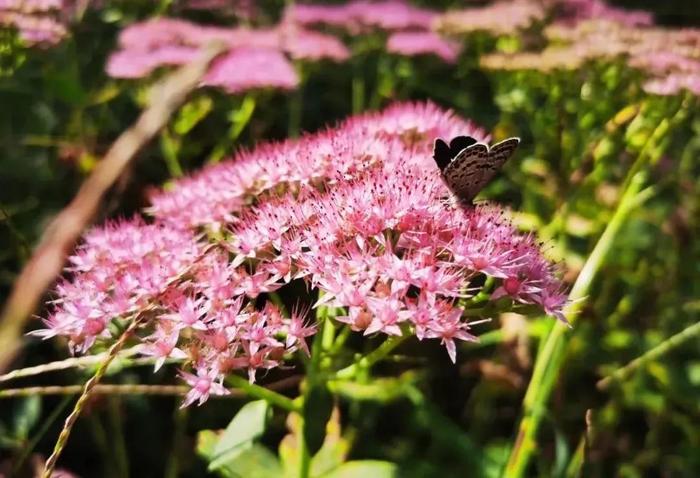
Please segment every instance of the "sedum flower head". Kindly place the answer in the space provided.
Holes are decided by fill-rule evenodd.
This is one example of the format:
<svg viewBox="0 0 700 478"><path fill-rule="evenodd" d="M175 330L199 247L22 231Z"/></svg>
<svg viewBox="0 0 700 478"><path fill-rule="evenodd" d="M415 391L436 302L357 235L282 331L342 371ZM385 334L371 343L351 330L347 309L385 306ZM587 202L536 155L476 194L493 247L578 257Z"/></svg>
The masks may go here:
<svg viewBox="0 0 700 478"><path fill-rule="evenodd" d="M396 32L391 34L387 41L387 51L405 56L428 55L434 55L440 58L447 63L455 63L459 55L461 49L459 44L444 39L434 32L428 31L419 31L417 32Z"/></svg>
<svg viewBox="0 0 700 478"><path fill-rule="evenodd" d="M264 371L281 366L295 353L309 354L307 340L317 332L309 309L336 307L335 320L364 335L415 336L420 340L440 340L452 361L456 361L456 342L477 340L472 326L487 317L470 306L470 299L480 292L503 304L523 304L536 307L562 320L566 297L550 263L544 259L533 236L518 234L502 210L488 205L464 210L446 199L448 192L431 160L433 138L467 134L486 140L486 134L473 124L429 103L407 103L348 119L336 127L295 140L269 144L239 153L232 159L177 181L172 189L152 194L151 224L139 219L114 223L92 230L71 258L67 274L57 288L53 310L39 336L65 336L75 351L86 351L97 341L111 341L113 325L139 315L144 321L137 338L140 354L154 358L157 368L170 359L184 361L181 378L192 387L183 404L202 403L212 395L227 393L223 385L226 375L241 372L254 382ZM309 296L300 296L300 306L287 313L271 300L271 295L294 282L306 284Z"/></svg>
<svg viewBox="0 0 700 478"><path fill-rule="evenodd" d="M226 28L200 25L178 19L160 18L130 25L121 32L119 38L119 49L110 56L106 69L110 76L118 78L139 78L146 77L159 68L186 64L196 58L202 47L212 41L224 42L230 50L213 64L203 84L222 88L231 93L238 93L254 89L271 88L286 90L295 88L299 81L291 60L306 61L318 61L322 60L343 61L349 57L349 52L343 43L333 36L283 24L267 29L253 29L245 27Z"/></svg>
<svg viewBox="0 0 700 478"><path fill-rule="evenodd" d="M545 19L547 12L542 2L538 2L530 0L517 0L513 1L501 1L481 7L474 7L451 11L439 17L434 24L439 31L451 34L467 34L475 32L486 32L496 36L511 35L528 28L535 23Z"/></svg>
<svg viewBox="0 0 700 478"><path fill-rule="evenodd" d="M343 28L352 32L365 31L371 29L378 29L388 31L393 31L411 29L419 29L428 30L437 15L435 11L417 7L400 0L382 0L376 1L354 0L343 4L334 5L312 4L293 4L286 9L284 15L285 21L302 25L324 25Z"/></svg>
<svg viewBox="0 0 700 478"><path fill-rule="evenodd" d="M51 46L60 42L68 33L67 24L73 14L73 3L67 0L0 0L0 27L10 27L16 29L20 40L30 46Z"/></svg>

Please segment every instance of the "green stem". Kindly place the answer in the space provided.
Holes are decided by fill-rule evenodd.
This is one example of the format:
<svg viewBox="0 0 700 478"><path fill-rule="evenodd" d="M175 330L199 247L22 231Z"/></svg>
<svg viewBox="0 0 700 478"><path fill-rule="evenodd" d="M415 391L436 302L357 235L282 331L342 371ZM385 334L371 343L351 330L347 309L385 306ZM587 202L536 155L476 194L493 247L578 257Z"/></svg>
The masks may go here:
<svg viewBox="0 0 700 478"><path fill-rule="evenodd" d="M676 348L691 339L700 336L700 322L697 322L678 333L672 336L623 367L619 369L612 374L599 381L596 385L599 390L606 390L614 382L621 381L627 378L637 369L647 363L658 358Z"/></svg>
<svg viewBox="0 0 700 478"><path fill-rule="evenodd" d="M622 190L626 190L633 177L649 162L653 164L662 156L664 150L658 147L660 140L666 136L670 130L684 120L687 114L691 101L688 95L682 102L674 114L670 117L663 118L656 127L642 148L637 158L630 169L623 183Z"/></svg>
<svg viewBox="0 0 700 478"><path fill-rule="evenodd" d="M370 368L376 363L383 359L409 337L408 333L400 336L392 336L388 338L378 347L366 356L361 358L351 365L342 369L336 373L336 379L349 379L356 375L359 370L366 370Z"/></svg>
<svg viewBox="0 0 700 478"><path fill-rule="evenodd" d="M217 163L225 156L230 153L233 145L250 121L256 108L256 100L254 94L248 94L243 99L239 107L231 111L229 115L229 119L231 125L227 134L214 148L207 161L209 163Z"/></svg>
<svg viewBox="0 0 700 478"><path fill-rule="evenodd" d="M288 123L288 129L287 133L289 138L296 138L299 136L301 129L303 106L303 84L300 84L296 90L290 94L289 100Z"/></svg>
<svg viewBox="0 0 700 478"><path fill-rule="evenodd" d="M250 396L264 400L271 404L290 412L300 412L300 407L296 405L294 401L278 393L264 387L250 383L247 379L236 375L231 375L226 378L226 381L235 387L241 390Z"/></svg>
<svg viewBox="0 0 700 478"><path fill-rule="evenodd" d="M121 403L121 398L118 396L110 396L108 400L108 417L111 430L110 437L110 446L111 454L115 462L115 475L122 477L129 477L129 472L128 453L126 447L122 419L122 415L119 408Z"/></svg>
<svg viewBox="0 0 700 478"><path fill-rule="evenodd" d="M311 469L311 457L306 444L304 437L303 429L304 425L302 419L302 427L300 428L298 441L299 445L299 453L300 457L299 466L299 478L309 478Z"/></svg>
<svg viewBox="0 0 700 478"><path fill-rule="evenodd" d="M538 354L531 379L523 403L523 414L518 429L516 441L506 466L505 476L516 478L524 476L528 464L535 450L535 438L545 411L545 407L552 390L562 364L567 341L564 335L569 329L559 324L553 324L544 344ZM624 194L618 207L582 269L569 295L571 305L566 317L573 325L580 310L580 303L588 294L592 283L598 273L620 230L632 210L650 197L653 190L649 189L641 191L646 176L644 172L639 172L631 181L628 189Z"/></svg>
<svg viewBox="0 0 700 478"><path fill-rule="evenodd" d="M364 107L365 99L365 82L361 72L354 74L352 81L352 113L357 114L363 111Z"/></svg>
<svg viewBox="0 0 700 478"><path fill-rule="evenodd" d="M303 394L301 398L301 424L298 432L299 454L299 478L309 478L311 469L311 457L307 445L305 437L305 430L307 417L303 414L304 406L308 399L310 392L322 378L321 370L329 365L329 360L326 359L327 352L332 346L335 333L334 327L332 321L335 309L324 306L320 306L316 312L316 316L320 329L314 338L311 353L311 358L307 372L306 385L303 389Z"/></svg>
<svg viewBox="0 0 700 478"><path fill-rule="evenodd" d="M189 410L188 408L177 408L173 417L174 425L174 429L171 452L168 458L165 474L165 478L177 478L179 475L181 458L180 453L185 437L187 421Z"/></svg>
<svg viewBox="0 0 700 478"><path fill-rule="evenodd" d="M169 173L170 177L176 178L183 176L183 170L178 158L181 142L181 138L171 133L168 129L164 129L161 134L161 149L165 163Z"/></svg>

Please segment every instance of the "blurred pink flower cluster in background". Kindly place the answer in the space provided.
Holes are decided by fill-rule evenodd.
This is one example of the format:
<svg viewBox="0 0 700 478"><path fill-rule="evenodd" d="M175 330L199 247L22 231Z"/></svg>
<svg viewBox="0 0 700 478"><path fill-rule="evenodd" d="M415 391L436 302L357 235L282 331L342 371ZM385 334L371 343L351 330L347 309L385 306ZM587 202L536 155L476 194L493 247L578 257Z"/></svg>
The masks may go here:
<svg viewBox="0 0 700 478"><path fill-rule="evenodd" d="M444 199L449 195L431 158L433 138L467 134L485 140L488 136L475 125L429 103L395 105L382 112L352 117L338 126L300 139L263 145L176 182L173 188L152 194L151 223L139 218L111 223L88 232L71 259L67 274L57 287L53 311L39 336L66 336L73 351L85 352L98 340L114 340L113 321L140 315L145 324L139 332L140 353L156 358L156 369L168 358L184 360L194 372L182 372L181 376L192 388L184 404L205 401L210 394L226 393L222 383L227 374L244 369L252 382L258 372L280 366L295 351L307 352L306 338L315 334L315 323L307 316L310 307L340 307L335 320L365 334L414 335L419 339L439 339L454 362L457 340L476 340L469 323L486 318L468 309L468 300L484 289L476 278L484 275L496 281L490 293L493 300L508 297L515 303L530 304L562 320L567 296L532 235L519 234L499 209L483 205L466 211ZM311 293L290 312L270 295L294 281L303 281Z"/></svg>
<svg viewBox="0 0 700 478"><path fill-rule="evenodd" d="M513 1L500 1L480 7L472 7L448 12L436 20L436 26L438 30L451 34L464 34L476 32L487 32L495 36L516 34L520 31L531 27L534 23L543 21L548 13L543 3L531 0L515 0Z"/></svg>
<svg viewBox="0 0 700 478"><path fill-rule="evenodd" d="M74 7L72 0L0 0L0 25L14 27L18 32L20 39L28 45L53 45L59 42L67 33L66 23L73 13Z"/></svg>
<svg viewBox="0 0 700 478"><path fill-rule="evenodd" d="M483 68L495 70L532 70L549 71L557 69L580 69L588 61L624 61L630 66L643 72L647 76L641 87L648 93L658 95L674 95L687 91L693 94L700 94L700 29L673 29L654 26L652 16L645 12L611 7L598 0L557 0L554 4L555 20L543 30L549 45L541 51L521 51L513 54L495 53L482 56L480 61Z"/></svg>
<svg viewBox="0 0 700 478"><path fill-rule="evenodd" d="M121 78L141 78L147 76L157 68L185 64L191 61L207 43L217 41L225 44L231 49L215 62L204 81L204 85L221 87L229 92L234 93L261 88L294 89L300 81L291 59L303 61L317 61L321 60L342 61L349 57L349 52L339 39L332 36L286 25L265 29L255 29L244 27L229 28L225 27L203 26L179 19L160 18L131 25L122 31L119 37L119 50L112 54L108 61L107 72L110 76Z"/></svg>
<svg viewBox="0 0 700 478"><path fill-rule="evenodd" d="M461 44L444 38L432 30L434 23L441 13L430 9L420 8L399 0L391 0L371 2L364 0L355 0L344 4L333 5L315 4L294 4L285 9L284 22L306 26L321 26L341 28L353 35L359 35L382 31L388 35L386 46L387 51L403 56L434 55L448 63L455 63L461 51Z"/></svg>

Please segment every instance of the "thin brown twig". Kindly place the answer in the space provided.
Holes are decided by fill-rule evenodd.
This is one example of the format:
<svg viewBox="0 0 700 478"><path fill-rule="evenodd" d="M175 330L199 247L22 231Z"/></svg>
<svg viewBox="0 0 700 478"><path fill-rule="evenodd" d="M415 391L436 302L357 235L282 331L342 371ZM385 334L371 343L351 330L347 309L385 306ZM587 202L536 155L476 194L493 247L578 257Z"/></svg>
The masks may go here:
<svg viewBox="0 0 700 478"><path fill-rule="evenodd" d="M101 384L93 386L92 395L145 395L178 396L185 395L191 388L184 385L176 385L112 384ZM83 391L84 385L69 385L67 386L43 386L29 387L0 390L0 399L6 398L21 397L36 395L76 395ZM301 381L302 375L294 375L269 384L265 384L264 387L271 390L282 390L292 387ZM229 394L223 395L211 395L210 399L222 399L241 398L247 396L245 392L237 388L228 388Z"/></svg>
<svg viewBox="0 0 700 478"><path fill-rule="evenodd" d="M99 364L106 356L106 352L79 357L73 357L66 359L60 360L38 365L14 370L0 376L0 383L20 378L38 375L54 371L63 370L74 368ZM128 358L139 352L135 346L118 354L116 358L121 359Z"/></svg>
<svg viewBox="0 0 700 478"><path fill-rule="evenodd" d="M165 124L191 91L197 87L213 59L226 50L222 44L210 44L198 59L168 76L152 90L150 107L144 110L135 123L115 141L103 159L85 181L70 204L58 214L47 228L38 246L18 277L0 318L0 371L5 370L19 348L19 337L25 324L47 288L60 273L67 255L96 212L101 199L142 147L150 141Z"/></svg>
<svg viewBox="0 0 700 478"><path fill-rule="evenodd" d="M110 348L105 358L95 373L85 384L82 388L82 392L75 405L72 412L66 419L55 445L52 453L47 460L41 478L51 478L57 461L65 447L73 427L93 391L106 372L109 365L123 347L130 336L141 324L143 320L143 316L139 317L134 317L127 329L123 332L119 338Z"/></svg>

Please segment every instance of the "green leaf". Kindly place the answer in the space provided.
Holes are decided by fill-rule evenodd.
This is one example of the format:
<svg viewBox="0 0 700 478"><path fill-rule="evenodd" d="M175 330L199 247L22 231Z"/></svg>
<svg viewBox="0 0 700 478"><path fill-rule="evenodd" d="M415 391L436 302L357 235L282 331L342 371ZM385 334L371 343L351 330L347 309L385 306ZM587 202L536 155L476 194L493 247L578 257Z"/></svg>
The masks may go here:
<svg viewBox="0 0 700 478"><path fill-rule="evenodd" d="M213 102L209 96L201 96L190 101L183 106L178 113L173 126L175 132L179 135L185 135L195 127L199 122L205 118L212 109L213 105Z"/></svg>
<svg viewBox="0 0 700 478"><path fill-rule="evenodd" d="M390 462L375 460L359 460L345 463L334 470L318 478L362 478L366 477L379 478L392 478L398 476L398 468L396 464Z"/></svg>
<svg viewBox="0 0 700 478"><path fill-rule="evenodd" d="M282 476L282 468L277 458L269 450L259 444L254 444L241 452L234 458L221 465L221 467L216 469L217 475L229 478L274 478ZM219 434L212 430L202 430L197 437L197 453L209 462L212 459L215 453L216 444L221 440Z"/></svg>
<svg viewBox="0 0 700 478"><path fill-rule="evenodd" d="M25 439L39 418L41 413L41 398L38 396L29 396L21 401L18 409L15 414L14 425L14 433L16 438L21 439Z"/></svg>
<svg viewBox="0 0 700 478"><path fill-rule="evenodd" d="M277 457L270 450L259 444L253 444L251 447L242 451L233 459L225 463L217 472L222 476L240 478L279 478L282 474L282 468Z"/></svg>
<svg viewBox="0 0 700 478"><path fill-rule="evenodd" d="M326 427L326 434L324 442L321 448L311 461L311 472L312 476L319 476L340 466L346 459L351 446L348 438L341 436L340 412L336 407Z"/></svg>
<svg viewBox="0 0 700 478"><path fill-rule="evenodd" d="M88 100L88 104L92 106L101 104L106 103L110 101L121 93L121 88L115 83L108 83L108 84L91 94Z"/></svg>
<svg viewBox="0 0 700 478"><path fill-rule="evenodd" d="M243 130L250 120L255 110L256 104L255 96L248 95L244 97L239 109L232 111L229 116L229 119L231 123L231 127L229 131L229 139L235 141L240 135Z"/></svg>
<svg viewBox="0 0 700 478"><path fill-rule="evenodd" d="M199 455L209 462L213 459L215 447L219 440L219 434L212 430L202 430L197 435L197 439L196 450Z"/></svg>
<svg viewBox="0 0 700 478"><path fill-rule="evenodd" d="M351 446L352 434L341 436L341 427L339 410L335 408L327 424L325 439L321 448L311 459L311 476L316 477L333 470L345 462ZM285 477L296 477L299 465L299 441L301 417L295 413L288 415L287 426L290 432L281 442L279 448L279 456L282 462Z"/></svg>
<svg viewBox="0 0 700 478"><path fill-rule="evenodd" d="M253 447L253 441L262 435L265 429L265 424L269 406L263 399L245 404L228 425L215 447L209 467L210 471L215 470L223 466L227 466L244 451Z"/></svg>
<svg viewBox="0 0 700 478"><path fill-rule="evenodd" d="M330 418L333 408L333 398L325 384L314 384L307 394L304 404L303 409L304 424L303 429L303 436L309 453L312 455L319 451L324 442L326 431L326 425Z"/></svg>

